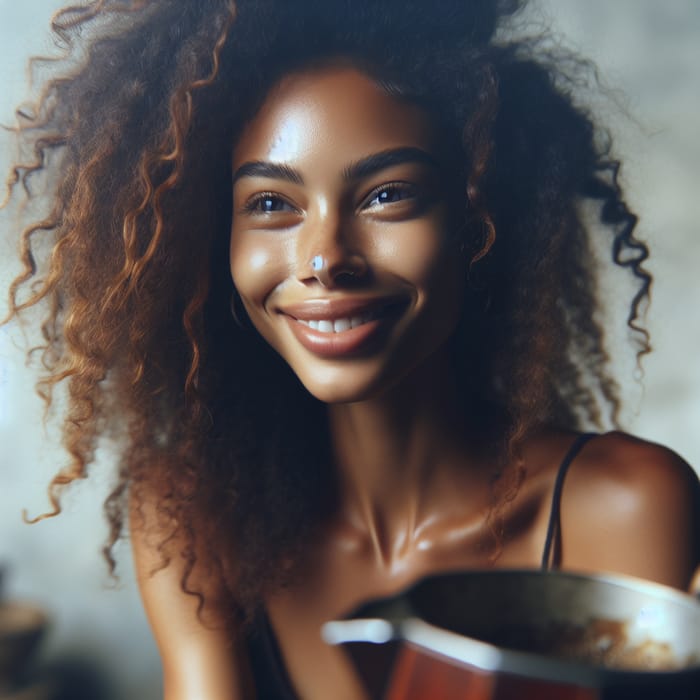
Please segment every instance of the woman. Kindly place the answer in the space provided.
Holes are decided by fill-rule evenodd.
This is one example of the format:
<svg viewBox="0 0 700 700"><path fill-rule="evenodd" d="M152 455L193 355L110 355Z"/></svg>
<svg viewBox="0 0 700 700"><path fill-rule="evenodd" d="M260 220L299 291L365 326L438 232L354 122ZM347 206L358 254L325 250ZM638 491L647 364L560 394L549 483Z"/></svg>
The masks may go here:
<svg viewBox="0 0 700 700"><path fill-rule="evenodd" d="M516 13L518 2L443 2L438 8L421 2L221 1L190 3L105 0L59 13L54 28L69 46L78 35L88 54L69 77L52 80L22 133L36 160L14 170L15 180L31 187L32 175L47 168L55 191L50 214L23 234L26 271L12 287L13 312L47 301L45 392L65 380L70 397L63 435L73 462L51 484L56 513L62 487L87 473L99 435L113 434L121 444L120 481L107 505L114 544L128 515L144 603L162 655L166 698L364 697L346 658L320 641L319 625L369 598L389 594L432 572L469 568L560 566L577 571L615 571L686 589L697 562L697 480L673 452L618 432L581 436L581 428L616 423L617 387L607 373L603 330L596 320L596 249L612 248L614 264L638 282L628 318L642 356L650 347L637 315L648 295L647 248L634 237L635 218L625 207L605 140L569 93L584 68L569 59L569 81L536 42L496 43L497 24ZM44 237L53 248L44 262L37 242Z"/></svg>

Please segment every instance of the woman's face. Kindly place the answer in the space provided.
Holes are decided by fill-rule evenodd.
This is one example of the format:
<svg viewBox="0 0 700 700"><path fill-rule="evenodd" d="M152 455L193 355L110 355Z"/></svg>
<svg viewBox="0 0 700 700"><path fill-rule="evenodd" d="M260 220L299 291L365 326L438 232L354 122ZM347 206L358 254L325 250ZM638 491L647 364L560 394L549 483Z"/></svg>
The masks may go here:
<svg viewBox="0 0 700 700"><path fill-rule="evenodd" d="M247 127L233 153L234 186L230 262L233 280L253 325L286 361L311 393L324 402L352 402L377 396L431 358L446 343L458 320L464 280L464 262L449 226L447 192L438 137L422 109L391 97L367 76L349 67L331 67L290 75L272 90L256 117Z"/></svg>

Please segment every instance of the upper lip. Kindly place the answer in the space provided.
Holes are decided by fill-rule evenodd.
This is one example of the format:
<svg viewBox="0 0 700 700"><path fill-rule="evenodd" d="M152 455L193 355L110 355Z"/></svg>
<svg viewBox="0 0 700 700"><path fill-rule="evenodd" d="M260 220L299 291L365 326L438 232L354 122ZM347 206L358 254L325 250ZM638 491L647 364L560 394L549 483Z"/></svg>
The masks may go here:
<svg viewBox="0 0 700 700"><path fill-rule="evenodd" d="M377 312L383 309L406 301L405 297L396 295L369 298L312 299L301 302L287 305L279 309L283 313L297 320L307 321L334 320L359 316L368 312Z"/></svg>

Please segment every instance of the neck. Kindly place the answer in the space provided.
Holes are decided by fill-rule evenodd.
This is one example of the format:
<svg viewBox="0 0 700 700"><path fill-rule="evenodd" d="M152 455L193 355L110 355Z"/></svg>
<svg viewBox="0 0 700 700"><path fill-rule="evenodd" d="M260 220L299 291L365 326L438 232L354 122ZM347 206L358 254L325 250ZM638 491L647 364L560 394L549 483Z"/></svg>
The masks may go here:
<svg viewBox="0 0 700 700"><path fill-rule="evenodd" d="M469 435L470 422L462 406L446 351L432 358L408 378L379 397L356 403L329 406L330 429L340 481L343 512L352 525L369 534L374 544L376 555L386 561L416 541L423 524L434 521L445 509L445 494L454 491L457 477L462 488L471 473L477 480L479 460ZM483 489L465 489L460 497L465 508L469 508L469 491L483 495Z"/></svg>

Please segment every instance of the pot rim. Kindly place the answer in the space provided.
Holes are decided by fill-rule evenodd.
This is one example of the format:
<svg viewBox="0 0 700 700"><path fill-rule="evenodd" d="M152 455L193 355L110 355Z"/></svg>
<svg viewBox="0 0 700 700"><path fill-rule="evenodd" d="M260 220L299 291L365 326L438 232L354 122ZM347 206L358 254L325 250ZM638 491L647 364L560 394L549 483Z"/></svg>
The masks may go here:
<svg viewBox="0 0 700 700"><path fill-rule="evenodd" d="M327 643L335 645L350 642L366 642L378 644L394 641L401 641L428 654L486 672L499 672L530 678L594 688L633 681L642 683L645 678L675 678L700 672L700 658L692 658L681 667L663 670L614 668L502 647L434 625L416 616L407 595L428 579L444 579L456 577L497 578L516 575L534 578L552 577L613 585L644 594L660 602L668 602L686 607L697 614L700 609L700 602L688 594L665 585L628 576L615 574L593 574L565 571L548 571L524 569L497 569L451 572L430 576L410 585L395 595L374 601L369 605L373 608L391 600L394 604L386 617L362 616L364 605L357 609L355 614L344 619L327 622L322 628L322 636Z"/></svg>

